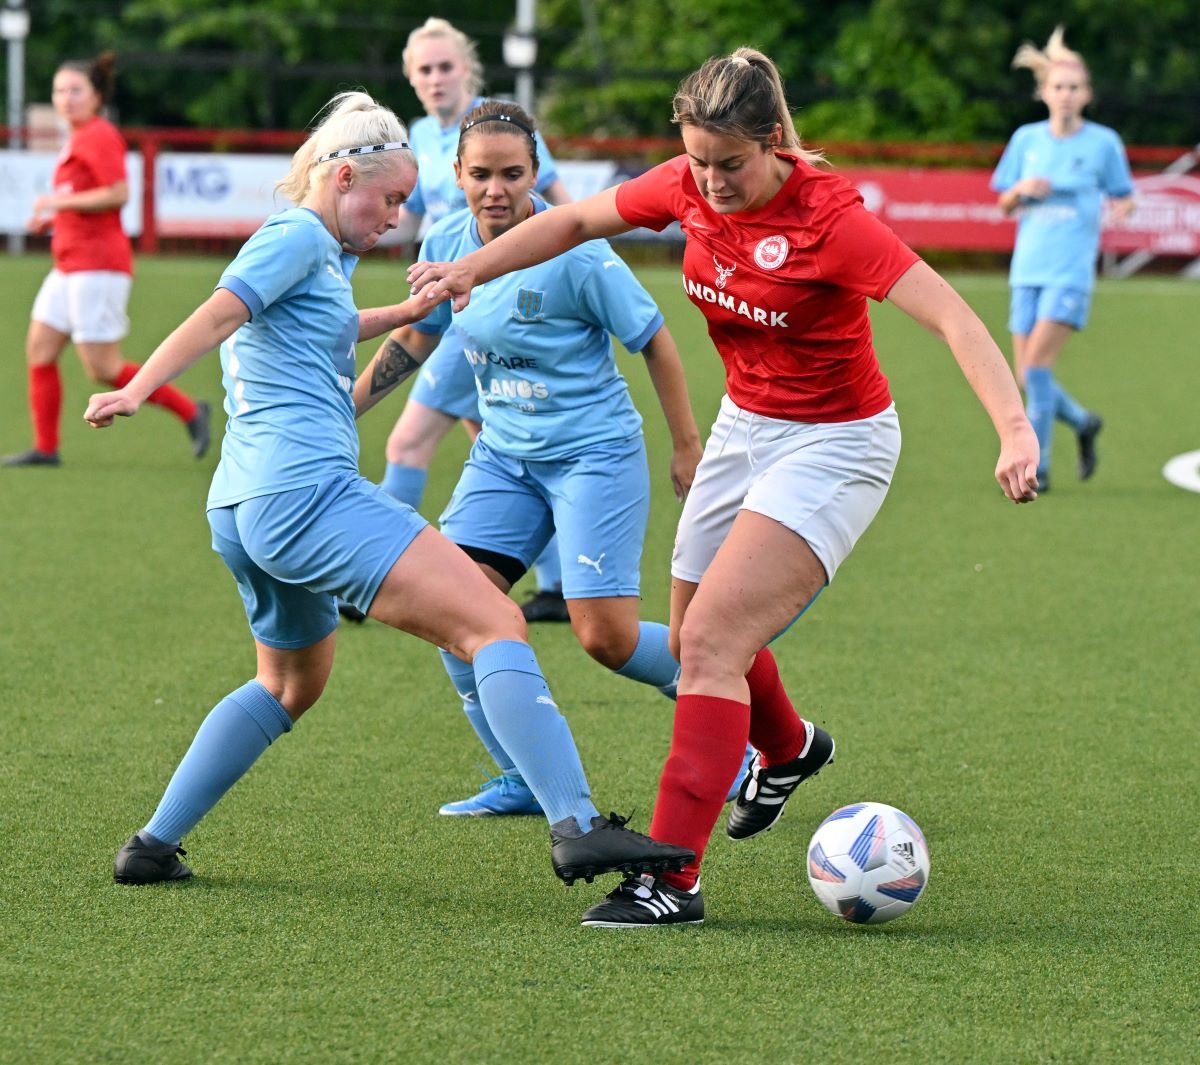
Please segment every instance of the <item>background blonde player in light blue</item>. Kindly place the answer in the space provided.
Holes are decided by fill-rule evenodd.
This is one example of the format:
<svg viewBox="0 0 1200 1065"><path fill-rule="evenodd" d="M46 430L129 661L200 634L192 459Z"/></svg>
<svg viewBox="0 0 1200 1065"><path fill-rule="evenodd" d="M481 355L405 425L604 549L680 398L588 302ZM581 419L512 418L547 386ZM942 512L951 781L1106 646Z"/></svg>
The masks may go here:
<svg viewBox="0 0 1200 1065"><path fill-rule="evenodd" d="M425 321L395 331L381 348L380 359L397 346L416 358L428 351L444 331L457 330L472 368L484 416L483 427L441 522L442 532L466 551L498 587L507 592L524 573L556 528L563 569L563 588L575 634L590 656L619 674L655 687L673 698L679 665L669 651L667 626L639 620L640 565L651 489L640 417L615 362L611 334L629 350L642 353L672 437L671 480L680 499L690 487L701 451L679 354L653 300L606 241L591 241L545 264L505 276L483 288L462 315L441 304ZM539 167L532 118L515 104L487 100L464 118L455 169L470 208L437 222L426 238L423 253L434 260L453 260L482 246L547 206L531 195ZM442 655L472 725L501 770L476 796L441 807L445 815L536 814L537 803L503 744L488 729L469 669L453 655Z"/></svg>
<svg viewBox="0 0 1200 1065"><path fill-rule="evenodd" d="M409 240L415 237L424 221L434 222L467 205L454 170L460 124L465 114L481 103L482 71L474 41L442 18L430 18L409 35L403 54L404 71L427 114L412 123L409 138L418 159L419 174L416 188L404 207L399 232ZM419 510L430 464L438 446L458 419L462 421L472 439L479 433L479 415L474 378L455 333L451 330L417 375L404 408L386 443L387 468L381 485L395 497ZM538 590L523 608L527 621L566 620L557 550L552 543L534 568ZM541 164L534 189L550 203L564 203L570 198L543 139L535 132Z"/></svg>
<svg viewBox="0 0 1200 1065"><path fill-rule="evenodd" d="M1081 56L1064 45L1062 26L1055 30L1043 51L1026 42L1017 52L1012 65L1033 70L1038 96L1049 110L1049 119L1019 127L1010 140L990 182L1005 213L1018 213L1018 231L1010 269L1012 295L1009 327L1013 339L1014 369L1026 392L1027 414L1038 437L1041 455L1038 471L1039 492L1048 491L1054 420L1065 421L1076 434L1079 451L1078 476L1090 479L1097 466L1096 438L1103 424L1099 415L1083 407L1065 391L1054 375L1054 366L1068 339L1086 323L1092 298L1105 197L1110 198L1113 217L1124 218L1132 209L1132 180L1122 140L1114 130L1083 119L1083 110L1091 99L1090 76Z"/></svg>
<svg viewBox="0 0 1200 1065"><path fill-rule="evenodd" d="M472 676L490 728L504 741L551 821L552 866L565 882L632 866L675 864L682 855L597 814L566 720L559 714L528 643L521 614L462 553L417 514L359 475L356 418L416 368L409 363L378 362L366 387L355 392L355 342L379 335L424 313L419 300L359 312L349 282L357 257L393 228L417 175L402 123L363 92L348 92L333 98L324 119L296 154L280 190L298 206L269 217L224 271L212 296L161 344L125 389L94 396L84 417L97 428L134 413L155 390L220 344L228 424L207 504L213 543L237 581L257 648L257 676L221 700L206 717L150 821L117 852L113 877L121 884L143 884L187 878L192 871L178 859L182 839L276 739L319 699L332 669L338 615L334 597L344 597L379 620L460 654Z"/></svg>

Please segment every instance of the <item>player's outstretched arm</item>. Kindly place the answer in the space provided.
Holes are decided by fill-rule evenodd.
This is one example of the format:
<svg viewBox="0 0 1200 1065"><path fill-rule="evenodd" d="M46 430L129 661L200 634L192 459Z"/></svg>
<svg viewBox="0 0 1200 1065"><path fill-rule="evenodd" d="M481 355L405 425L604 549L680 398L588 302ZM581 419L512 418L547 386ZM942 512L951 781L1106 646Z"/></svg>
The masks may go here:
<svg viewBox="0 0 1200 1065"><path fill-rule="evenodd" d="M918 261L903 274L888 293L888 300L939 337L948 345L968 382L989 415L1000 439L1001 453L994 473L1009 499L1018 504L1036 499L1036 472L1039 456L1037 439L1025 413L1014 378L1000 350L982 322L957 292L926 263Z"/></svg>
<svg viewBox="0 0 1200 1065"><path fill-rule="evenodd" d="M439 301L430 300L417 295L410 295L409 298L398 304L366 309L359 312L360 325L358 337L359 342L378 337L385 333L401 328L426 317Z"/></svg>
<svg viewBox="0 0 1200 1065"><path fill-rule="evenodd" d="M404 325L394 330L383 343L356 381L353 395L357 418L377 404L414 373L435 349L441 335L424 333Z"/></svg>
<svg viewBox="0 0 1200 1065"><path fill-rule="evenodd" d="M85 420L95 429L110 426L115 416L133 416L150 394L182 373L203 356L217 347L250 319L250 312L244 303L230 291L222 288L217 290L160 344L125 387L116 391L92 395L84 415Z"/></svg>
<svg viewBox="0 0 1200 1065"><path fill-rule="evenodd" d="M460 311L468 304L472 288L495 277L547 261L588 240L626 232L633 228L620 215L616 207L616 190L615 186L579 202L565 204L532 216L474 252L455 262L419 262L410 266L407 277L413 290L436 302L448 295L453 301L453 311Z"/></svg>

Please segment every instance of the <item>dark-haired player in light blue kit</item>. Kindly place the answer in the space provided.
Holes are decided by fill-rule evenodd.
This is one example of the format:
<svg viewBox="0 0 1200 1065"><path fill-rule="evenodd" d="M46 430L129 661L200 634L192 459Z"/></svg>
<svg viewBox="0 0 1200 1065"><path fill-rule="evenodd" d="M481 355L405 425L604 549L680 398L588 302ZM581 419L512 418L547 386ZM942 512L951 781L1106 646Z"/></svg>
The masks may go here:
<svg viewBox="0 0 1200 1065"><path fill-rule="evenodd" d="M409 140L418 159L419 175L413 194L405 204L399 229L403 236L415 237L423 221L435 222L467 205L454 170L461 119L484 100L478 95L483 77L473 41L443 19L431 18L410 33L403 55L404 71L427 113L411 125ZM392 495L418 510L426 487L427 472L437 448L456 421L461 420L472 438L478 433L480 416L474 378L456 333L451 329L417 374L406 404L386 443L387 466L381 485ZM552 541L535 565L536 593L522 609L528 621L566 621L559 554ZM535 131L540 164L534 189L552 204L570 199L541 135Z"/></svg>
<svg viewBox="0 0 1200 1065"><path fill-rule="evenodd" d="M563 588L574 631L587 652L604 666L674 697L679 664L670 653L666 625L639 620L640 563L651 492L641 420L613 357L612 334L630 351L642 353L674 443L670 474L678 498L688 492L701 451L679 355L655 303L606 241L590 241L545 264L504 276L483 287L465 311L452 316L448 303L438 306L424 321L396 330L382 348L381 357L395 344L419 358L447 330L458 332L480 397L484 426L441 521L442 532L475 559L496 585L507 592L524 573L556 528L563 566ZM479 248L533 213L551 209L530 195L538 163L531 117L514 104L490 100L466 115L458 148L457 174L470 206L432 226L422 252L434 261L453 260ZM441 807L443 815L536 814L538 806L509 754L487 726L468 667L445 652L443 659L474 729L501 770L476 796Z"/></svg>
<svg viewBox="0 0 1200 1065"><path fill-rule="evenodd" d="M397 224L400 208L416 180L416 164L398 119L363 92L335 96L323 121L297 153L280 190L298 206L268 218L223 273L212 296L162 343L125 389L92 397L85 418L96 427L111 425L115 415L132 415L152 392L220 344L228 425L207 505L213 543L237 581L256 646L258 675L217 703L201 726L149 822L120 848L113 867L117 883L142 884L187 878L192 871L178 859L182 839L266 750L320 697L332 669L340 595L380 621L461 655L491 730L504 742L551 822L552 865L566 883L603 872L676 863L681 853L625 829L622 818L601 819L593 803L571 734L541 675L517 607L490 584L468 558L413 511L359 475L356 419L416 368L411 362L377 362L367 386L355 392L355 345L424 314L419 300L359 312L349 282L357 257Z"/></svg>
<svg viewBox="0 0 1200 1065"><path fill-rule="evenodd" d="M1103 425L1099 415L1081 406L1057 381L1053 368L1068 339L1086 324L1092 298L1105 197L1110 198L1113 217L1122 218L1132 210L1132 179L1122 140L1113 129L1084 120L1082 112L1091 98L1090 77L1081 56L1064 46L1062 27L1057 28L1043 51L1025 43L1012 64L1034 70L1038 96L1049 109L1049 119L1021 126L1011 138L990 182L1005 213L1020 215L1010 271L1012 294L1009 327L1013 340L1014 370L1026 393L1026 411L1041 446L1038 476L1040 494L1049 489L1052 435L1055 419L1066 422L1076 435L1079 451L1078 476L1086 481L1097 469L1096 439Z"/></svg>

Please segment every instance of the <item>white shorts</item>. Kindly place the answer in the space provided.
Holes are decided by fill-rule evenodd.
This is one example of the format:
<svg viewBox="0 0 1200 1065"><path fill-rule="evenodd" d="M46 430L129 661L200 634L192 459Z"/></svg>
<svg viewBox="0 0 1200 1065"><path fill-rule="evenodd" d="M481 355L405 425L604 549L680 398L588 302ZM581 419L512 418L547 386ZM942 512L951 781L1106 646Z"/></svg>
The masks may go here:
<svg viewBox="0 0 1200 1065"><path fill-rule="evenodd" d="M901 449L900 427L894 405L868 419L834 423L808 423L776 419L744 411L725 395L680 519L672 561L673 577L697 584L728 534L739 510L745 509L774 519L804 539L824 566L827 584L876 515L890 485Z"/></svg>
<svg viewBox="0 0 1200 1065"><path fill-rule="evenodd" d="M45 279L35 299L31 314L32 319L70 337L74 343L111 343L119 341L127 335L129 322L126 312L133 279L129 274L113 271L83 271L67 273L54 269Z"/></svg>

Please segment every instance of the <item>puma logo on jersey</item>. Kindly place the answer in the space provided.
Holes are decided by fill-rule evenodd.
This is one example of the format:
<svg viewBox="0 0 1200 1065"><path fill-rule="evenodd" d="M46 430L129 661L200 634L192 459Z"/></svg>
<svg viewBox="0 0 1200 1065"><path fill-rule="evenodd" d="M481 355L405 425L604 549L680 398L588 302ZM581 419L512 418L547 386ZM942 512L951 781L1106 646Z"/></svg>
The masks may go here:
<svg viewBox="0 0 1200 1065"><path fill-rule="evenodd" d="M716 284L717 288L723 290L732 274L736 269L736 263L727 268L722 265L714 254L713 259L717 271Z"/></svg>
<svg viewBox="0 0 1200 1065"><path fill-rule="evenodd" d="M598 575L602 575L601 562L607 553L603 552L594 561L583 554L577 555L577 563L594 568Z"/></svg>
<svg viewBox="0 0 1200 1065"><path fill-rule="evenodd" d="M552 706L557 708L557 705L551 697L546 695L540 695L536 697L535 703Z"/></svg>
<svg viewBox="0 0 1200 1065"><path fill-rule="evenodd" d="M606 270L617 265L617 261L613 259L603 261L602 266Z"/></svg>

